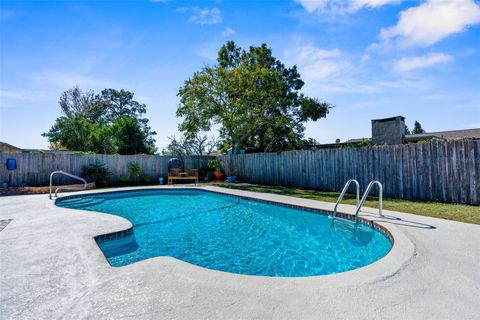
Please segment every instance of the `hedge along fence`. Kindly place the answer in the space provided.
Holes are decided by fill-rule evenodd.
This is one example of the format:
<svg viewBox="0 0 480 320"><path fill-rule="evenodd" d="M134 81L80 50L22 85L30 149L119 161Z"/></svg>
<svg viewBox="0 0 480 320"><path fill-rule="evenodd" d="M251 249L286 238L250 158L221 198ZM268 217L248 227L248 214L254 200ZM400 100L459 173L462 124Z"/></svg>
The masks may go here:
<svg viewBox="0 0 480 320"><path fill-rule="evenodd" d="M168 173L168 162L172 157L168 156L146 155L114 155L92 154L60 154L38 153L0 153L1 168L0 171L0 182L8 182L10 186L19 186L23 185L36 186L48 185L50 173L57 170L62 170L80 176L83 167L96 163L102 163L107 165L109 170L112 174L109 179L112 184L118 183L120 176L129 174L128 169L129 162L138 162L143 174L153 177L152 182L158 181L158 177L167 177ZM196 168L206 167L211 157L202 157L193 156L189 157L183 157L184 167L185 170ZM55 183L61 184L78 183L78 181L74 179L60 175L56 175L54 179ZM8 171L5 164L8 159L16 159L17 169Z"/></svg>
<svg viewBox="0 0 480 320"><path fill-rule="evenodd" d="M292 151L277 153L263 153L223 156L226 169L237 171L240 180L253 183L308 188L329 191L340 191L347 180L354 178L358 180L363 192L370 180L377 179L383 183L385 195L394 198L428 201L436 201L480 205L480 141L476 140L454 141L357 148L338 148Z"/></svg>

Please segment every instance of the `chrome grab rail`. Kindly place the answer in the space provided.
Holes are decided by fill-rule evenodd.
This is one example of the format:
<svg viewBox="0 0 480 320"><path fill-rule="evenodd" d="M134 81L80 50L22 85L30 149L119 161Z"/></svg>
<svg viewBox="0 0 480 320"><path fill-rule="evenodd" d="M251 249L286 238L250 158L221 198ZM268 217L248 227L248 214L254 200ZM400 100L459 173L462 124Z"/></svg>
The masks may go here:
<svg viewBox="0 0 480 320"><path fill-rule="evenodd" d="M382 209L383 191L383 187L382 183L377 180L374 180L369 183L363 196L359 204L355 213L355 223L359 222L358 221L358 216L362 207L368 196L368 195L375 184L378 185L379 189L379 204L378 209L379 207L379 215L383 218Z"/></svg>
<svg viewBox="0 0 480 320"><path fill-rule="evenodd" d="M348 189L351 183L354 182L356 186L356 205L358 209L359 203L359 195L360 189L359 182L355 179L351 179L346 182L342 191L335 205L333 212L333 219L335 219L337 214L337 209L344 196Z"/></svg>
<svg viewBox="0 0 480 320"><path fill-rule="evenodd" d="M87 181L84 179L75 175L59 170L60 171L55 171L50 174L49 199L51 200L52 198L52 180L54 175L57 174L62 174L78 180L83 182L84 184L83 188L79 189L80 188L64 187L58 187L55 191L55 197L57 197L57 194L59 190L85 190L87 187Z"/></svg>

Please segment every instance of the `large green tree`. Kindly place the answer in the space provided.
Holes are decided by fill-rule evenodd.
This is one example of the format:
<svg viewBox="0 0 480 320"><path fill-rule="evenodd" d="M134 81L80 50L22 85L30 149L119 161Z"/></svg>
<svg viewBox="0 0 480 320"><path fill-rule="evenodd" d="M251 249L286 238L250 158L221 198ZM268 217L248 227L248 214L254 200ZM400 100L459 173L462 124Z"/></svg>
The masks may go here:
<svg viewBox="0 0 480 320"><path fill-rule="evenodd" d="M42 135L48 137L51 144L60 146L56 148L78 151L86 152L105 153L103 154L115 153L116 150L112 134L110 127L104 125L99 123L94 123L89 120L79 116L71 117L66 117L64 116L56 119L54 124L48 132Z"/></svg>
<svg viewBox="0 0 480 320"><path fill-rule="evenodd" d="M199 132L210 130L217 125L224 147L242 148L251 151L278 151L304 147L305 122L310 120L315 121L326 116L332 105L317 99L305 96L301 91L304 84L295 66L288 68L272 55L271 49L265 44L258 47L251 46L247 52L237 46L233 41L229 41L218 51L217 65L204 67L185 82L179 91L180 104L177 110L177 117L185 117L179 128L187 139L195 137Z"/></svg>
<svg viewBox="0 0 480 320"><path fill-rule="evenodd" d="M156 151L154 138L155 134L148 125L148 120L142 116L146 113L146 106L134 100L134 94L124 90L105 89L100 94L94 95L93 91L82 92L77 86L61 94L59 103L64 115L57 119L52 127L48 132L43 134L52 145L70 150L87 152L104 153L134 154L139 153L151 154Z"/></svg>
<svg viewBox="0 0 480 320"><path fill-rule="evenodd" d="M128 115L122 115L114 119L111 127L112 135L114 138L115 145L119 154L152 154L156 152L155 141L142 127L142 123L138 121L135 117Z"/></svg>

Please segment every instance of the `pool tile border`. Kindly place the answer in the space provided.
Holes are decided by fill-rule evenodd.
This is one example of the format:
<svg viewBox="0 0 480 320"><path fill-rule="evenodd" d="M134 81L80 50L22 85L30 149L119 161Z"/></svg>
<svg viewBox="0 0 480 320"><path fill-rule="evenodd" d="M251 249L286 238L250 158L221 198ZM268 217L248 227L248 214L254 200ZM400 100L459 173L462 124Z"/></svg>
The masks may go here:
<svg viewBox="0 0 480 320"><path fill-rule="evenodd" d="M125 230L109 233L96 236L94 238L97 243L101 243L113 240L116 240L124 238L133 235L134 233L133 227L132 227Z"/></svg>

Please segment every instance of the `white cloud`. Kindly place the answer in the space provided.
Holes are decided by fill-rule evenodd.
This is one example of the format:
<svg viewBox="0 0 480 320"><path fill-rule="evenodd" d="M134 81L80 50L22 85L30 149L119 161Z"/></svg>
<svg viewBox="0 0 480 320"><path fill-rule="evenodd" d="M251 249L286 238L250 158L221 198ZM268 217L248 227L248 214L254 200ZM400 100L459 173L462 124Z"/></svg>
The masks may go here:
<svg viewBox="0 0 480 320"><path fill-rule="evenodd" d="M422 68L427 68L441 63L445 63L450 61L454 58L452 56L442 53L432 53L427 55L417 56L403 57L396 61L393 66L394 70L401 72L409 71Z"/></svg>
<svg viewBox="0 0 480 320"><path fill-rule="evenodd" d="M285 58L288 63L297 65L301 74L303 79L307 82L322 80L334 75L341 71L349 68L350 64L347 60L342 59L340 50L336 48L330 50L326 50L310 45L304 45L306 46L296 47L285 52Z"/></svg>
<svg viewBox="0 0 480 320"><path fill-rule="evenodd" d="M338 14L353 13L361 9L366 8L374 8L390 4L398 4L404 0L295 0L299 3L309 12L312 13L316 11L320 12L324 11L333 13Z"/></svg>
<svg viewBox="0 0 480 320"><path fill-rule="evenodd" d="M311 45L300 45L293 46L285 51L282 59L288 66L297 65L300 74L305 83L303 90L306 94L316 96L320 94L331 93L363 93L375 91L378 87L358 82L357 66L353 65L341 50L335 48L327 50Z"/></svg>
<svg viewBox="0 0 480 320"><path fill-rule="evenodd" d="M235 30L231 28L227 27L226 29L221 32L223 33L221 33L223 37L227 37L235 34Z"/></svg>
<svg viewBox="0 0 480 320"><path fill-rule="evenodd" d="M344 52L336 48L327 50L311 45L300 45L289 47L284 53L282 59L287 66L297 65L300 74L305 83L303 90L306 94L314 96L322 95L351 94L361 95L382 94L386 92L395 92L407 90L422 90L430 89L433 81L429 78L414 79L406 78L401 74L386 72L379 74L375 72L372 68L377 70L379 67L383 72L382 62L376 61L374 57L351 55Z"/></svg>
<svg viewBox="0 0 480 320"><path fill-rule="evenodd" d="M366 54L363 54L361 58L361 62L367 62L371 60L371 59L370 55Z"/></svg>
<svg viewBox="0 0 480 320"><path fill-rule="evenodd" d="M393 42L397 44L401 47L426 46L432 45L450 35L464 31L469 26L475 24L480 23L480 6L472 0L430 0L416 7L413 7L401 12L398 23L394 26L381 30L381 38L383 42Z"/></svg>
<svg viewBox="0 0 480 320"><path fill-rule="evenodd" d="M220 44L215 41L211 42L203 42L199 45L194 48L194 53L203 58L205 58L209 60L216 60L218 56L218 48L223 44Z"/></svg>
<svg viewBox="0 0 480 320"><path fill-rule="evenodd" d="M221 12L218 8L192 8L193 14L188 21L192 23L203 25L212 25L221 23L222 19Z"/></svg>
<svg viewBox="0 0 480 320"><path fill-rule="evenodd" d="M312 0L295 0L299 3L309 12L311 13L317 10L321 10L325 8L328 4L331 1L327 0L316 0L318 1Z"/></svg>
<svg viewBox="0 0 480 320"><path fill-rule="evenodd" d="M10 90L0 89L0 108L2 108L15 105L14 101L29 102L29 103L25 105L35 105L41 103L53 101L58 98L58 92L54 90Z"/></svg>
<svg viewBox="0 0 480 320"><path fill-rule="evenodd" d="M360 9L364 7L373 8L391 4L397 4L403 1L404 0L351 0L350 3L350 7L358 9Z"/></svg>
<svg viewBox="0 0 480 320"><path fill-rule="evenodd" d="M28 79L35 82L42 83L48 82L60 88L67 88L75 86L86 88L96 88L115 87L119 87L123 86L119 83L112 81L97 78L85 75L80 73L49 70L45 71L25 74Z"/></svg>

